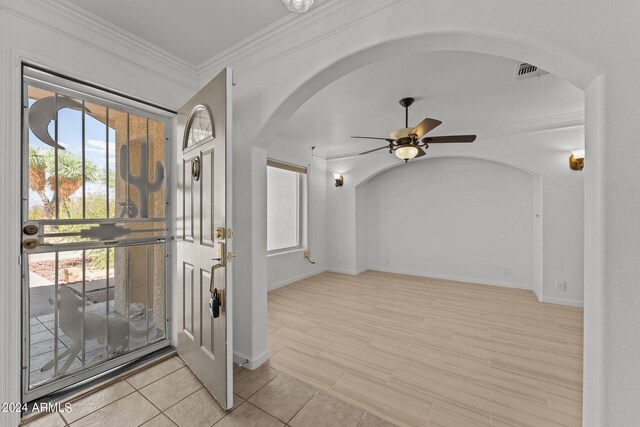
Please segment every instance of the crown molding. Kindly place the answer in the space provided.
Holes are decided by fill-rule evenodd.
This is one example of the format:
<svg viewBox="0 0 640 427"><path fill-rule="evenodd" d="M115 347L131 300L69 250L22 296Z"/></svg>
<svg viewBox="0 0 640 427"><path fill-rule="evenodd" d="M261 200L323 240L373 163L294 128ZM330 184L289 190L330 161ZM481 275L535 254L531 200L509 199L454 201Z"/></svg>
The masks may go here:
<svg viewBox="0 0 640 427"><path fill-rule="evenodd" d="M477 134L479 138L483 139L500 137L517 134L543 132L551 132L584 126L584 111L577 111L573 112L565 113L555 115L511 122L493 126L488 126L484 128L452 130L449 134ZM328 150L324 153L326 160L334 160L356 156L362 149L345 148L345 149Z"/></svg>
<svg viewBox="0 0 640 427"><path fill-rule="evenodd" d="M367 12L347 21L325 29L310 39L302 40L302 37L296 37L315 25L365 2L367 0L327 0L302 15L288 16L279 20L262 30L221 52L197 66L201 81L212 75L220 69L233 63L236 74L240 75L270 63L301 49L375 17L380 14L397 7L412 0L377 0L376 7L370 7ZM259 60L253 63L246 61L254 57L259 53L263 54L268 49L272 49L267 59ZM290 46L278 46L278 45L293 40L301 40Z"/></svg>
<svg viewBox="0 0 640 427"><path fill-rule="evenodd" d="M399 6L412 0L377 0L375 8L367 4L366 12L358 11L349 16L347 12L355 6L364 4L367 0L326 0L304 14L290 14L205 61L199 64L193 64L129 32L67 0L25 0L15 3L0 0L0 9L15 16L89 46L95 49L160 77L168 79L186 88L193 89L193 86L184 82L186 77L191 81L202 82L219 70L233 63L237 75L258 68L343 31ZM341 14L345 17L334 25L324 28L315 35L303 40L302 33L321 22ZM138 58L143 57L162 64L169 72L142 63L143 61L131 60L132 57ZM93 41L97 35L109 40L110 46L103 46ZM134 56L123 54L122 51L127 49L135 52ZM46 13L34 13L28 6L34 7ZM265 57L264 53L268 48L273 52ZM254 60L260 52L262 59ZM76 28L81 31L72 31L71 28ZM58 24L63 21L67 25Z"/></svg>
<svg viewBox="0 0 640 427"><path fill-rule="evenodd" d="M183 87L193 90L194 86L185 81L199 82L198 74L195 66L99 17L66 0L23 0L15 3L1 2L0 10L66 37L75 41L89 46L96 50L149 73L171 81ZM102 45L95 41L97 35L109 41L109 45ZM163 71L145 61L139 60L142 58L162 65ZM136 55L128 55L121 53L126 50L133 51Z"/></svg>

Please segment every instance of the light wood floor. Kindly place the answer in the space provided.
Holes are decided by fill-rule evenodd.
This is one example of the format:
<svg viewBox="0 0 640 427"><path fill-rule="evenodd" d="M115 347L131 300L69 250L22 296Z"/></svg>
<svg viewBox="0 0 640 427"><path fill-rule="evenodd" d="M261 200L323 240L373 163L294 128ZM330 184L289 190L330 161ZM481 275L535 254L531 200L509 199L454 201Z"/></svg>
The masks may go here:
<svg viewBox="0 0 640 427"><path fill-rule="evenodd" d="M358 276L324 273L272 291L268 295L270 365L398 425L463 427L468 425L515 426L581 426L582 395L583 310L576 308L540 303L531 291L462 283L369 271Z"/></svg>

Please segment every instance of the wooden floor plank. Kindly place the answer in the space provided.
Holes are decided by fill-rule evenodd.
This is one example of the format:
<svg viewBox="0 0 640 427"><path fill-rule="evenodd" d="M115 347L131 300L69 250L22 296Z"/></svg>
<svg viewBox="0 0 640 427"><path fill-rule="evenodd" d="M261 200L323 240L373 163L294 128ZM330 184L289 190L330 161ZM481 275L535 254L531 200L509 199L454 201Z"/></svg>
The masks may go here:
<svg viewBox="0 0 640 427"><path fill-rule="evenodd" d="M503 426L507 425L570 426L581 424L582 390L583 309L539 302L532 291L368 271L357 276L334 273L323 273L269 292L268 296L270 365L399 425L420 426Z"/></svg>

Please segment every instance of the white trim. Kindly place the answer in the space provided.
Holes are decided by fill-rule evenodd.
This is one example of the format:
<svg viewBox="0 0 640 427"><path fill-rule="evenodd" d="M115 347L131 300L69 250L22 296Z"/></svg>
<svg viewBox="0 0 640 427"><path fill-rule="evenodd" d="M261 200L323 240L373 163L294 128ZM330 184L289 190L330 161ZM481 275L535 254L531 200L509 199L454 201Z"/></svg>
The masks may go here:
<svg viewBox="0 0 640 427"><path fill-rule="evenodd" d="M1 12L6 13L90 47L95 50L151 74L167 79L184 88L193 91L199 82L198 72L195 66L144 40L108 22L65 0L56 1L48 0L29 0L2 5ZM108 44L102 44L97 38L108 40ZM149 60L156 63L150 65Z"/></svg>
<svg viewBox="0 0 640 427"><path fill-rule="evenodd" d="M129 46L133 46L137 49L151 53L175 68L193 72L195 68L193 64L146 40L110 22L67 0L31 0L31 2L41 5L40 7L65 18L70 18L75 22L81 23L94 32L100 32L107 37L111 39L117 40Z"/></svg>
<svg viewBox="0 0 640 427"><path fill-rule="evenodd" d="M225 226L232 231L232 237L225 240L227 253L233 254L234 246L233 232L234 228L233 221L233 150L234 146L233 123L233 69L226 67L225 70L226 74L225 105L225 165ZM235 292L234 279L234 268L225 268L226 316L226 349L225 353L226 367L226 377L227 383L226 388L227 394L226 398L228 407L233 404L233 363L229 363L229 360L234 357L233 353L234 345L234 296ZM172 284L177 288L177 281Z"/></svg>
<svg viewBox="0 0 640 427"><path fill-rule="evenodd" d="M533 290L531 285L510 282L498 281L496 280L492 281L459 276L448 275L409 271L398 269L373 266L370 270L390 273L437 279L448 280L466 283L512 288L516 289Z"/></svg>
<svg viewBox="0 0 640 427"><path fill-rule="evenodd" d="M227 64L234 64L235 68L239 70L238 75L265 65L338 33L373 18L378 15L405 3L410 0L378 0L377 8L369 10L365 13L346 14L347 21L334 27L329 25L323 28L310 41L298 36L320 22L323 22L351 7L365 2L363 0L327 0L301 16L290 15L275 22L264 29L230 47L196 66L202 83L208 80L219 69ZM260 53L275 47L274 53L257 60ZM249 60L253 62L242 67L237 63L242 60ZM290 43L295 40L292 46L276 47L280 43ZM359 17L353 19L354 15Z"/></svg>
<svg viewBox="0 0 640 427"><path fill-rule="evenodd" d="M533 290L532 288L532 290L534 294L538 300L538 301L542 301L541 296L535 287Z"/></svg>
<svg viewBox="0 0 640 427"><path fill-rule="evenodd" d="M21 204L21 145L15 141L22 141L20 112L22 103L21 92L21 68L19 59L12 48L4 44L3 60L6 71L3 83L5 96L0 98L0 123L4 124L3 129L4 137L0 144L0 163L2 170L0 177L0 186L6 204L0 211L0 221L3 225L4 242L0 247L0 283L4 284L0 292L3 303L0 315L0 341L3 347L3 354L0 358L0 368L3 378L0 382L0 402L21 402L21 327L22 321L21 284L21 268L19 264L21 235L20 236ZM0 425L17 425L19 421L19 413L0 413Z"/></svg>
<svg viewBox="0 0 640 427"><path fill-rule="evenodd" d="M584 308L584 302L582 301L570 299L550 297L541 296L543 297L538 297L539 301L541 302L553 304L563 305L581 308Z"/></svg>
<svg viewBox="0 0 640 427"><path fill-rule="evenodd" d="M353 269L353 270L349 269L345 269L330 267L329 267L324 271L330 272L355 276L360 274L368 270L370 269L368 268L364 268L357 270Z"/></svg>
<svg viewBox="0 0 640 427"><path fill-rule="evenodd" d="M268 285L268 292L273 290L290 284L310 277L320 274L326 271L326 269L320 269L299 275Z"/></svg>
<svg viewBox="0 0 640 427"><path fill-rule="evenodd" d="M234 363L242 366L250 370L253 370L259 367L269 359L269 354L268 350L267 350L254 359L250 359L249 357L242 353L238 351L234 351L233 355Z"/></svg>
<svg viewBox="0 0 640 427"><path fill-rule="evenodd" d="M303 253L306 249L300 246L296 247L279 249L270 251L267 251L267 258L278 257L276 256L287 255L297 253Z"/></svg>

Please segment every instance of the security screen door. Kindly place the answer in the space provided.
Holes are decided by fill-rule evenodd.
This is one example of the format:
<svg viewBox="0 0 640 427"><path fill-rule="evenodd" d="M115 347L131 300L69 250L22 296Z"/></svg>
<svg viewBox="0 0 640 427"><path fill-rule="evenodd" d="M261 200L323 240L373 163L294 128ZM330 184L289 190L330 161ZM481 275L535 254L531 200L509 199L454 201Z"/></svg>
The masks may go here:
<svg viewBox="0 0 640 427"><path fill-rule="evenodd" d="M224 409L230 409L233 404L232 384L231 269L227 267L233 256L231 249L231 193L230 169L231 149L231 70L225 69L203 88L178 111L178 155L177 272L179 295L178 302L178 353Z"/></svg>
<svg viewBox="0 0 640 427"><path fill-rule="evenodd" d="M23 400L28 402L169 345L167 330L166 289L169 225L169 198L168 126L171 113L24 65L23 69L22 216L22 257L23 285L22 366Z"/></svg>

